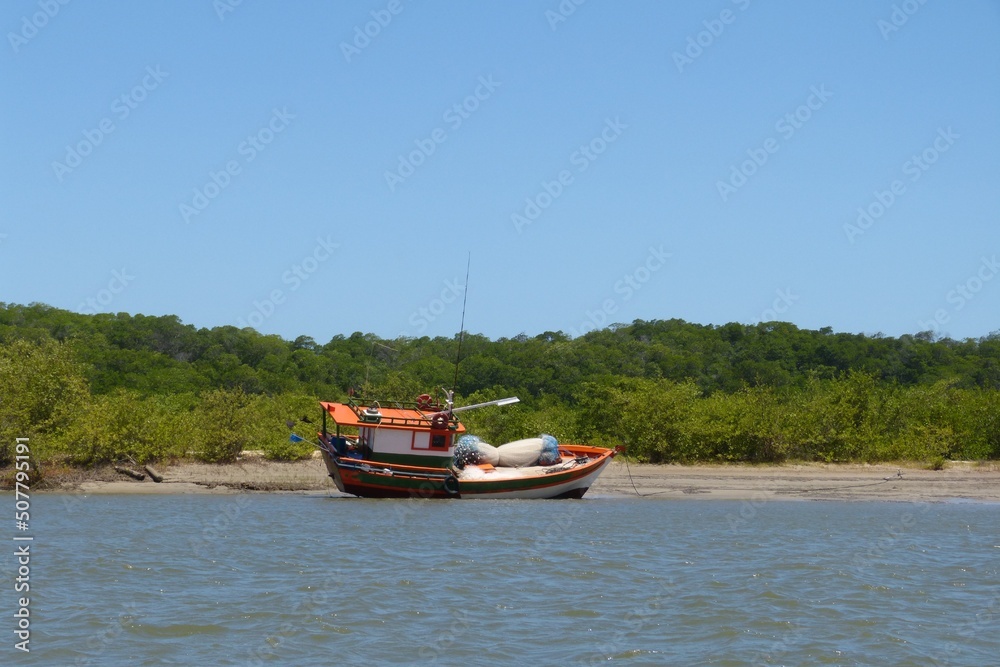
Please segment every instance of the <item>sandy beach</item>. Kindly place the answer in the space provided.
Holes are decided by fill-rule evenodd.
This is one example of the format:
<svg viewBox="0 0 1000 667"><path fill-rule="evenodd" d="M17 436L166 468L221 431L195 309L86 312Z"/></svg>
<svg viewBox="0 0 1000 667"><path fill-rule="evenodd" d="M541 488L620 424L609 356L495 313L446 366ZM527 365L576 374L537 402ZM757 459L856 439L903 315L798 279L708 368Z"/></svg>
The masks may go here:
<svg viewBox="0 0 1000 667"><path fill-rule="evenodd" d="M800 463L771 466L732 465L657 465L629 463L619 459L612 462L589 492L587 497L638 496L667 500L702 499L746 500L854 500L928 502L977 501L1000 502L1000 467L997 463L949 462L943 470L928 470L913 464L885 465ZM133 480L109 468L60 475L48 481L40 491L103 494L147 493L152 494L269 492L321 493L340 496L319 458L291 463L271 462L251 455L231 465L217 465L189 462L156 467L164 481Z"/></svg>

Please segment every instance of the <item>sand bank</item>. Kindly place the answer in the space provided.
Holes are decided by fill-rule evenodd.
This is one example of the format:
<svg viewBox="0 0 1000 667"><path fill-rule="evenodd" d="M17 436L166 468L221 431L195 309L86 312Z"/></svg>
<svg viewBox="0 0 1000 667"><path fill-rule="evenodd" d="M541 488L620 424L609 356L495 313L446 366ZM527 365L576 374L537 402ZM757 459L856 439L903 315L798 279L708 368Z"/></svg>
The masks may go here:
<svg viewBox="0 0 1000 667"><path fill-rule="evenodd" d="M933 471L913 465L879 465L806 463L769 466L733 465L657 465L629 463L619 459L612 462L586 497L641 496L660 499L797 500L858 500L943 502L960 500L1000 502L1000 465L995 463L949 462L943 470ZM231 493L261 491L339 494L320 459L290 463L272 462L255 457L248 457L236 463L225 465L186 463L158 466L164 482L134 481L107 469L74 473L49 481L47 490L97 494L150 493L161 494L188 493Z"/></svg>

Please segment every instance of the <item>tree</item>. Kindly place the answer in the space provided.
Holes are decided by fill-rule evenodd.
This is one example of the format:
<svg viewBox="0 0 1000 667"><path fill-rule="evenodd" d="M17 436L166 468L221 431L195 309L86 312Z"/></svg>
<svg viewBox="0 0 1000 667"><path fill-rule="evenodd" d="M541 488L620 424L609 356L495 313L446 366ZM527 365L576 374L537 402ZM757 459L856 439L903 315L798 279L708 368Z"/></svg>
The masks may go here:
<svg viewBox="0 0 1000 667"><path fill-rule="evenodd" d="M17 438L28 438L35 441L32 451L40 457L56 448L54 439L64 432L88 398L89 392L82 364L76 361L74 352L69 345L48 340L37 343L21 340L15 340L8 344L0 346L0 465L10 463L10 448Z"/></svg>

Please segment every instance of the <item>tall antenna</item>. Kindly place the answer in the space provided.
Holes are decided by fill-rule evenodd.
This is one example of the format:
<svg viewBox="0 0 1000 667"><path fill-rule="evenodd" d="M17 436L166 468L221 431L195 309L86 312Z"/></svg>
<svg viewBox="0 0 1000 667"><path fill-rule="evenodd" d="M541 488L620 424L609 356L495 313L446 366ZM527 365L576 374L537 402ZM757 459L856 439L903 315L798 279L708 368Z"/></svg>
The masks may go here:
<svg viewBox="0 0 1000 667"><path fill-rule="evenodd" d="M457 356L456 356L454 381L452 387L452 393L457 387L457 385L462 344L464 340L464 322L468 292L469 274L471 266L471 250L467 262L467 269L463 299L463 307L461 321L461 326L458 344Z"/></svg>
<svg viewBox="0 0 1000 667"><path fill-rule="evenodd" d="M395 349L381 343L374 341L370 353L369 357L366 363L366 370L365 385L368 385L369 381L369 374L371 362L372 358L373 358L376 346L384 348L398 353L398 350Z"/></svg>

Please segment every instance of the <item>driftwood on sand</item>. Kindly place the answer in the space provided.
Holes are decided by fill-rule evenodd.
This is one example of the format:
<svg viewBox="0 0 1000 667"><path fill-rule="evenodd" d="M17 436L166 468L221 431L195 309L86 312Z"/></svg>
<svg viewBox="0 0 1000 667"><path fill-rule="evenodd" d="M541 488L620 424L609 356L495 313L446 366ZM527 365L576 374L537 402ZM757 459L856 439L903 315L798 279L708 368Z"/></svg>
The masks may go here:
<svg viewBox="0 0 1000 667"><path fill-rule="evenodd" d="M141 481L145 479L146 475L143 473L128 467L119 465L114 465L113 468L117 473L123 474L136 480Z"/></svg>

